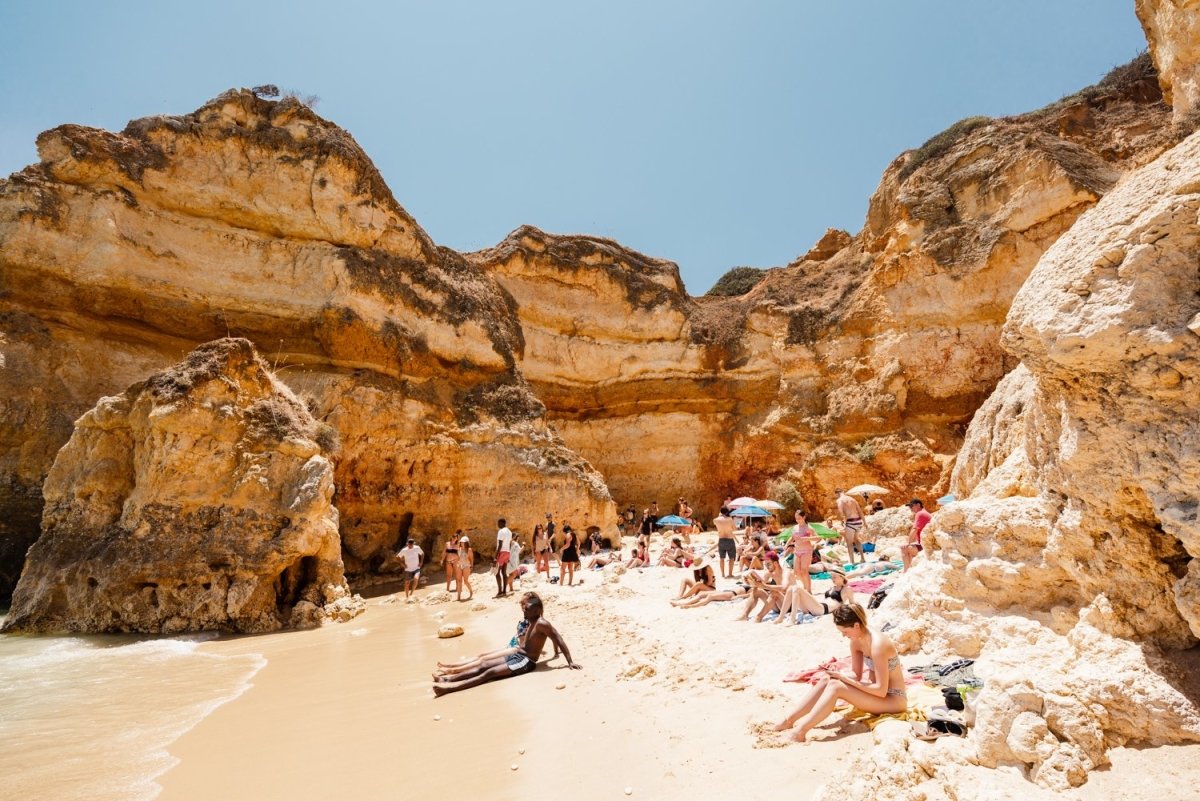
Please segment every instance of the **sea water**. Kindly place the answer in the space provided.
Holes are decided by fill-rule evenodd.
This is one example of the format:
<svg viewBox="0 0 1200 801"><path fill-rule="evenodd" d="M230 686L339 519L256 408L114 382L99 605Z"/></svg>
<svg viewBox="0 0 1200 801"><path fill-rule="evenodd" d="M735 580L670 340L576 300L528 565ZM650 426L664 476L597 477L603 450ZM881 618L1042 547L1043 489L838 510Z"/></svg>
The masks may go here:
<svg viewBox="0 0 1200 801"><path fill-rule="evenodd" d="M222 704L241 695L267 660L256 654L221 655L205 652L199 647L205 638L65 637L0 635L0 799L19 801L147 801L160 793L155 778L176 763L166 748Z"/></svg>

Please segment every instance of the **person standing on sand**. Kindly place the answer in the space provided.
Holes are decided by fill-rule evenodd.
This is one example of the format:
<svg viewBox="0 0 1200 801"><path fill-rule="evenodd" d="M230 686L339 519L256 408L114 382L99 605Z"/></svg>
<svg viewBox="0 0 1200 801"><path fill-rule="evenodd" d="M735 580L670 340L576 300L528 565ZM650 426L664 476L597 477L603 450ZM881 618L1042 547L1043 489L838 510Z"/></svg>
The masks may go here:
<svg viewBox="0 0 1200 801"><path fill-rule="evenodd" d="M457 600L462 601L462 592L464 585L468 593L467 601L473 598L473 590L470 579L474 563L474 556L469 537L463 534L460 528L454 533L459 544L457 565L458 577L458 585Z"/></svg>
<svg viewBox="0 0 1200 801"><path fill-rule="evenodd" d="M578 550L578 542L574 531L569 524L564 523L563 532L563 545L558 555L560 566L560 586L568 586L573 585L574 573L580 562Z"/></svg>
<svg viewBox="0 0 1200 801"><path fill-rule="evenodd" d="M458 576L458 564L459 558L458 539L457 535L447 538L444 545L443 566L446 583L446 593L451 592L451 586L452 580L457 586ZM461 595L461 588L458 593Z"/></svg>
<svg viewBox="0 0 1200 801"><path fill-rule="evenodd" d="M523 635L523 640L513 653L503 656L480 659L478 668L448 676L436 676L432 690L439 697L446 694L475 687L488 682L529 673L533 671L548 639L566 657L568 669L578 670L583 667L573 661L567 645L553 625L543 617L543 602L536 593L530 592L522 596L520 603L524 618L529 624Z"/></svg>
<svg viewBox="0 0 1200 801"><path fill-rule="evenodd" d="M792 739L803 743L808 731L831 713L839 699L863 711L875 714L903 713L908 707L904 672L895 646L886 634L869 629L865 610L857 603L845 603L833 610L832 616L839 632L850 641L852 675L826 670L798 707L775 727L775 731L785 731L800 723ZM864 667L868 674L869 682L863 682Z"/></svg>
<svg viewBox="0 0 1200 801"><path fill-rule="evenodd" d="M550 547L549 538L543 525L539 523L535 526L533 534L533 543L535 567L535 572L540 573L544 572L548 582L550 578L550 564L549 559Z"/></svg>
<svg viewBox="0 0 1200 801"><path fill-rule="evenodd" d="M652 522L652 532L657 532L660 528L657 522L661 515L657 501L652 501L649 509Z"/></svg>
<svg viewBox="0 0 1200 801"><path fill-rule="evenodd" d="M727 506L723 506L718 517L713 521L718 536L717 545L720 569L723 578L732 578L737 556L737 545L734 536L735 521L730 516L730 510Z"/></svg>
<svg viewBox="0 0 1200 801"><path fill-rule="evenodd" d="M795 523L790 541L795 545L793 568L796 576L806 591L812 592L810 569L813 560L814 548L820 543L820 539L807 523L805 511L799 508L795 513Z"/></svg>
<svg viewBox="0 0 1200 801"><path fill-rule="evenodd" d="M411 602L413 592L419 583L420 571L423 564L423 550L415 544L415 539L410 537L407 541L406 547L397 554L402 561L405 574L405 602Z"/></svg>
<svg viewBox="0 0 1200 801"><path fill-rule="evenodd" d="M496 568L496 578L498 589L495 599L503 597L508 593L508 565L510 557L510 547L513 535L506 525L506 520L502 518L498 520L498 528L494 561Z"/></svg>
<svg viewBox="0 0 1200 801"><path fill-rule="evenodd" d="M914 521L909 533L909 542L900 549L903 563L903 573L908 571L915 556L923 550L923 546L921 542L922 532L931 519L931 514L925 509L921 500L914 498L906 505L914 511Z"/></svg>
<svg viewBox="0 0 1200 801"><path fill-rule="evenodd" d="M836 489L838 511L844 522L845 529L843 535L847 550L850 563L856 564L855 555L859 548L859 537L864 528L865 524L861 508L856 500L842 489ZM859 552L860 559L866 558Z"/></svg>

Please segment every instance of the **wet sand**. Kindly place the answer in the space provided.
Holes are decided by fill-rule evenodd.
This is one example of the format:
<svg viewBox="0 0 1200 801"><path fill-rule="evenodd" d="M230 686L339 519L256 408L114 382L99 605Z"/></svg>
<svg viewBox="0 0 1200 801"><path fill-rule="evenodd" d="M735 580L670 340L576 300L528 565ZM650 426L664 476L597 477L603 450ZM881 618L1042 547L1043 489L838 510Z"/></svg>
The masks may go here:
<svg viewBox="0 0 1200 801"><path fill-rule="evenodd" d="M260 654L268 660L250 689L203 720L169 749L181 762L161 777L162 801L251 797L258 801L345 796L368 798L604 799L632 797L663 799L725 795L758 798L780 793L806 799L874 741L866 726L833 718L813 731L810 744L796 745L766 729L793 705L805 686L781 682L783 675L849 651L828 617L800 627L736 621L741 605L730 603L683 611L666 603L690 571L656 568L625 573L580 571L581 587L526 582L546 599L546 616L560 629L582 671L568 671L561 657L532 673L437 699L430 693L430 673L437 660L455 659L505 645L519 617L516 596L493 601L494 582L485 572L475 576L476 604L445 599L442 582L426 583L411 606L395 595L376 596L359 619L314 631L218 640L200 646L222 654ZM1115 790L1128 798L1187 799L1191 785L1147 787L1129 778L1159 764L1194 764L1200 745L1181 748L1113 751L1114 767L1071 796L1082 801L1097 801ZM464 625L464 636L440 641L435 634L443 621Z"/></svg>

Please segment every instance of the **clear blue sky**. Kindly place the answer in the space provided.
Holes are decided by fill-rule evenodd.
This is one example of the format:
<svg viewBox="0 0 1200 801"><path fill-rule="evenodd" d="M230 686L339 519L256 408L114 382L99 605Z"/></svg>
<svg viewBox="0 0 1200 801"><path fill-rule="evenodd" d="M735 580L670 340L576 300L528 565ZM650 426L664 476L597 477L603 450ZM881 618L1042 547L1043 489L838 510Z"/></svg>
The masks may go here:
<svg viewBox="0 0 1200 801"><path fill-rule="evenodd" d="M67 121L118 130L132 117L187 113L227 88L270 83L321 97L316 111L350 131L377 164L399 201L438 242L464 251L489 246L525 222L552 232L607 235L646 253L678 262L690 293L702 294L731 266L780 266L806 250L828 226L857 231L882 171L893 158L964 116L1013 114L1039 107L1093 82L1146 47L1130 0L861 0L857 2L664 0L415 2L60 2L3 0L0 11L5 67L0 72L0 176L36 160L36 133Z"/></svg>

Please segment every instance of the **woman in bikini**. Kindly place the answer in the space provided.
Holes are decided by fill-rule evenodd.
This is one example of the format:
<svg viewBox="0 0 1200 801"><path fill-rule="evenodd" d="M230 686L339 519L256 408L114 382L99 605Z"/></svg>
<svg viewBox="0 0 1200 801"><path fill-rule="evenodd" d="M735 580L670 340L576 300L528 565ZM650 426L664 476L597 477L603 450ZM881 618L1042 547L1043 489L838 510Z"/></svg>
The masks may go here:
<svg viewBox="0 0 1200 801"><path fill-rule="evenodd" d="M682 567L687 554L683 548L681 538L677 537L673 537L671 541L671 545L663 551L658 562L658 566L678 567Z"/></svg>
<svg viewBox="0 0 1200 801"><path fill-rule="evenodd" d="M473 590L470 579L474 561L474 556L469 537L463 534L461 529L455 532L455 537L458 543L458 549L456 569L457 573L457 600L462 601L462 593L464 586L468 593L467 600L473 599Z"/></svg>
<svg viewBox="0 0 1200 801"><path fill-rule="evenodd" d="M681 582L681 586L678 594L674 600L682 600L703 592L715 590L715 574L711 566L705 564L703 555L699 555L692 564L693 572L693 578L686 578Z"/></svg>
<svg viewBox="0 0 1200 801"><path fill-rule="evenodd" d="M532 537L533 543L535 566L536 573L545 573L548 581L550 577L550 546L549 539L542 524L539 523L535 525Z"/></svg>
<svg viewBox="0 0 1200 801"><path fill-rule="evenodd" d="M688 598L670 600L671 605L681 608L693 608L706 605L713 602L728 601L746 597L751 591L749 584L739 583L729 590L717 590L700 592Z"/></svg>
<svg viewBox="0 0 1200 801"><path fill-rule="evenodd" d="M853 591L847 586L847 576L841 568L830 567L829 571L833 586L819 599L808 590L794 582L785 592L783 600L780 605L780 614L776 621L777 624L783 623L792 624L797 613L801 612L816 616L829 614L844 603L853 602Z"/></svg>
<svg viewBox="0 0 1200 801"><path fill-rule="evenodd" d="M458 565L459 557L458 546L459 544L457 536L452 536L447 539L444 545L443 567L446 580L446 591L448 594L451 590L451 583L454 582L457 586L458 580Z"/></svg>
<svg viewBox="0 0 1200 801"><path fill-rule="evenodd" d="M795 576L810 594L812 590L810 570L813 560L814 548L821 540L807 523L805 514L803 510L796 510L795 515L795 524L790 542L795 544L795 557L793 565Z"/></svg>
<svg viewBox="0 0 1200 801"><path fill-rule="evenodd" d="M799 724L791 738L802 743L810 729L829 715L840 699L868 713L883 714L904 712L908 706L904 673L895 646L886 634L869 628L865 610L856 603L845 603L833 611L833 619L839 632L850 641L852 675L825 670L800 705L774 728L782 732ZM862 681L865 667L869 681Z"/></svg>

